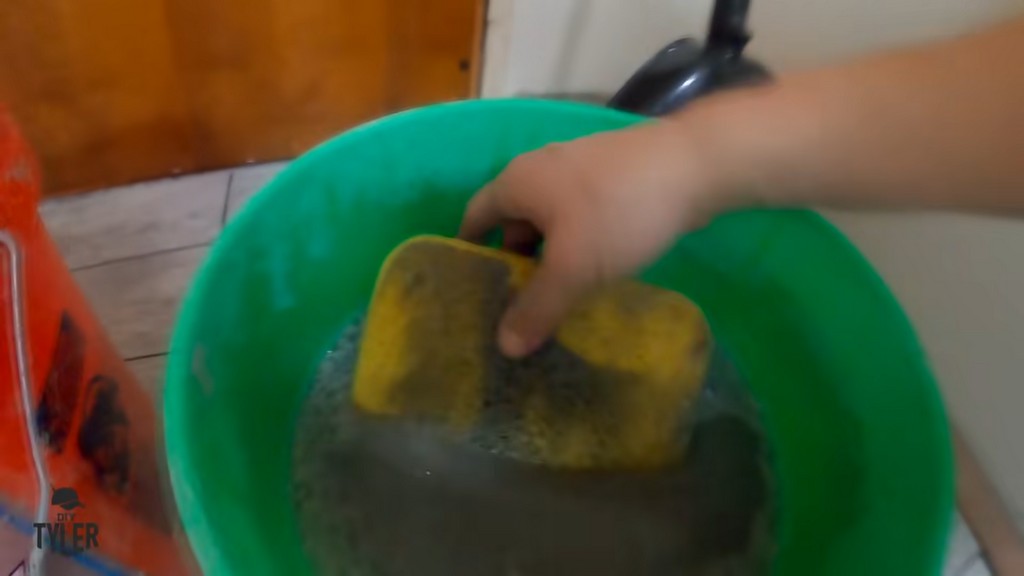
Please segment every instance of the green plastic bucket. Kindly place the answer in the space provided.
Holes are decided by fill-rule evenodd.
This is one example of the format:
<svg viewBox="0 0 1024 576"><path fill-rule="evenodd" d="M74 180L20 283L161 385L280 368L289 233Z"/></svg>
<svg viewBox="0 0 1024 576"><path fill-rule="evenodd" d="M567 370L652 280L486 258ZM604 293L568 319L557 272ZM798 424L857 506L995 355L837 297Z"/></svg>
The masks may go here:
<svg viewBox="0 0 1024 576"><path fill-rule="evenodd" d="M353 311L366 305L382 260L402 240L422 233L455 234L467 199L517 154L554 142L631 125L643 119L597 107L539 101L474 101L420 109L389 117L342 134L298 159L252 200L216 243L192 287L179 318L172 345L165 396L165 433L174 493L189 538L205 573L218 575L303 574L313 571L303 548L290 491L291 453L295 421L316 367ZM822 218L804 211L759 211L732 214L685 238L642 276L648 281L687 294L704 308L721 343L731 352L759 402L775 454L781 512L775 574L827 576L939 575L953 509L953 475L949 432L940 396L910 325L889 291L858 252Z"/></svg>

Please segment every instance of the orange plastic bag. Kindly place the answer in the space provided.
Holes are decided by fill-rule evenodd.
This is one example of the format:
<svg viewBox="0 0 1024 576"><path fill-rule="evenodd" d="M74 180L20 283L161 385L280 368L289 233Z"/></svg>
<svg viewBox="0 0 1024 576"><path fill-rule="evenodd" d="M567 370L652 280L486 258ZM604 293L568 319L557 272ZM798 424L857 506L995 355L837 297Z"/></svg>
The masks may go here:
<svg viewBox="0 0 1024 576"><path fill-rule="evenodd" d="M0 574L122 574L181 575L189 572L190 556L180 539L165 492L153 398L138 384L110 342L75 283L37 213L41 178L34 158L6 112L0 106Z"/></svg>

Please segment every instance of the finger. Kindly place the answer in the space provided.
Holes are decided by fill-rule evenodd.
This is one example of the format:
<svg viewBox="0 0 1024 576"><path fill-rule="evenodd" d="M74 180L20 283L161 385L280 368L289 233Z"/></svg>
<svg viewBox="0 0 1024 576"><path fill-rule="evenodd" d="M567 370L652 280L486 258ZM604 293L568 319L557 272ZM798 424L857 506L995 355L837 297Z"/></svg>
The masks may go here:
<svg viewBox="0 0 1024 576"><path fill-rule="evenodd" d="M571 264L571 260L561 255L552 255L549 249L536 272L505 314L499 327L498 339L499 347L506 356L520 358L533 352L549 339L573 306L594 281L585 271Z"/></svg>
<svg viewBox="0 0 1024 576"><path fill-rule="evenodd" d="M528 256L536 256L537 248L541 238L539 231L530 222L523 220L515 220L504 223L503 231L503 248L509 251Z"/></svg>
<svg viewBox="0 0 1024 576"><path fill-rule="evenodd" d="M498 201L498 188L492 183L481 190L470 201L464 213L458 236L464 240L473 241L480 241L501 222L504 216Z"/></svg>

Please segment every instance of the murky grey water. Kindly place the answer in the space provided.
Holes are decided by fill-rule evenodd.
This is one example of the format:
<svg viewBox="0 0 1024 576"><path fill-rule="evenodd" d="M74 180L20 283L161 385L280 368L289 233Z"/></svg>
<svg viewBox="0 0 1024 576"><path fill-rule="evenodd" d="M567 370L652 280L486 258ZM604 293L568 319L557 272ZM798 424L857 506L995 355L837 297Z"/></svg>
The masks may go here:
<svg viewBox="0 0 1024 576"><path fill-rule="evenodd" d="M728 364L720 356L713 364L708 385L698 405L697 422L686 458L668 467L652 472L567 472L540 467L495 454L476 445L456 442L425 426L376 420L355 410L349 396L361 324L351 325L322 365L298 423L294 454L294 496L307 550L321 574L353 576L723 576L764 574L774 549L772 485L765 441L757 426L756 409Z"/></svg>

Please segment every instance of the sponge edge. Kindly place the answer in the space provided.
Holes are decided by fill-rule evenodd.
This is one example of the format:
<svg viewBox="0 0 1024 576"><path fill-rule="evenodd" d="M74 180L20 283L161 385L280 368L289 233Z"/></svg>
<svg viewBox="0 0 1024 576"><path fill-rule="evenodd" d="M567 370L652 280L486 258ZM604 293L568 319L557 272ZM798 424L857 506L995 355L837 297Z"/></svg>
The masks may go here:
<svg viewBox="0 0 1024 576"><path fill-rule="evenodd" d="M690 430L690 412L703 384L711 351L710 330L699 308L681 295L634 281L616 281L593 292L575 306L552 340L529 358L510 361L498 351L495 336L499 319L512 297L528 280L535 267L531 259L451 239L423 235L403 243L387 259L378 278L362 340L353 391L354 404L367 413L429 422L495 451L545 466L580 469L642 468L663 465L683 455Z"/></svg>

